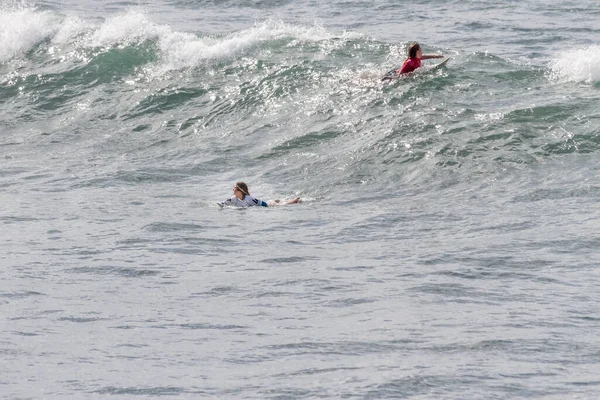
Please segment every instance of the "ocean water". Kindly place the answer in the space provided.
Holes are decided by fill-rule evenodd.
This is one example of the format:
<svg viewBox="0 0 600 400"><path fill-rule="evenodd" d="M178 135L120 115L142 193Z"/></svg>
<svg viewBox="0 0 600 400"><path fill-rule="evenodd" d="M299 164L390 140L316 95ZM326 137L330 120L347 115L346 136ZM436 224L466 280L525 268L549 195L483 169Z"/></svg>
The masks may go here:
<svg viewBox="0 0 600 400"><path fill-rule="evenodd" d="M0 396L4 399L230 399L400 398L413 399L596 399L600 397L600 27L598 1L442 1L254 0L245 2L204 0L111 1L3 1L0 10ZM407 45L418 40L426 52L452 57L446 67L431 71L432 59L414 76L383 85L379 76L403 62ZM219 208L239 179L247 182L253 195L263 200L302 197L302 204L258 209Z"/></svg>

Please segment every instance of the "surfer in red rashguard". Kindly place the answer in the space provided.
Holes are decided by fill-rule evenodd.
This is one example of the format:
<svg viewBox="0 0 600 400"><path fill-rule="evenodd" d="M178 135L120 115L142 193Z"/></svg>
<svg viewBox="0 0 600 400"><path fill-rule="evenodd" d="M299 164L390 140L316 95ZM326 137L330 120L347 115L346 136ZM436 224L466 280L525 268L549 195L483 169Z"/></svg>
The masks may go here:
<svg viewBox="0 0 600 400"><path fill-rule="evenodd" d="M392 79L395 77L393 75L397 76L410 73L418 69L421 65L421 60L440 58L442 58L445 56L439 54L425 55L422 53L422 49L418 43L414 43L409 46L408 51L408 57L403 64L402 67L394 71L390 71L394 74L387 74L381 79L384 80Z"/></svg>

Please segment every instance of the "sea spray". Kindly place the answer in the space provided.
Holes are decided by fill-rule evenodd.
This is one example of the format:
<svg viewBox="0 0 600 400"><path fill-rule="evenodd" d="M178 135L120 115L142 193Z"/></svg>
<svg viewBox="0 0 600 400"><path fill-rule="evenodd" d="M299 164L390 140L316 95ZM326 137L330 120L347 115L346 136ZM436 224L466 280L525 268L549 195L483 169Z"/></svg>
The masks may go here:
<svg viewBox="0 0 600 400"><path fill-rule="evenodd" d="M59 23L60 19L57 15L51 12L37 11L32 8L26 8L22 9L0 9L0 63L5 62L30 50L39 43L52 36L60 27Z"/></svg>
<svg viewBox="0 0 600 400"><path fill-rule="evenodd" d="M580 48L570 51L560 53L555 60L550 63L550 75L551 79L560 82L580 82L590 84L600 82L600 46L597 45L593 46Z"/></svg>

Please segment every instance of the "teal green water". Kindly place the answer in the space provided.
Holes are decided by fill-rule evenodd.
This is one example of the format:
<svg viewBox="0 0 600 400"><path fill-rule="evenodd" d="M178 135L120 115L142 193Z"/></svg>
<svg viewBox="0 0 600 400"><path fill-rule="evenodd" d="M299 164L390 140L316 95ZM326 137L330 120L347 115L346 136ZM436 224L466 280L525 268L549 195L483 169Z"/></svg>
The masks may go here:
<svg viewBox="0 0 600 400"><path fill-rule="evenodd" d="M600 124L600 13L595 2L395 2L233 1L72 2L6 3L0 10L0 223L3 240L0 250L0 352L7 361L0 369L0 393L9 398L374 398L453 399L598 397L598 289L598 224ZM417 74L385 85L378 78L404 60L406 46L417 39L426 52L452 57L445 67L432 71L428 60ZM220 209L216 203L231 196L234 182L247 181L252 195L264 200L302 197L302 204L265 209Z"/></svg>

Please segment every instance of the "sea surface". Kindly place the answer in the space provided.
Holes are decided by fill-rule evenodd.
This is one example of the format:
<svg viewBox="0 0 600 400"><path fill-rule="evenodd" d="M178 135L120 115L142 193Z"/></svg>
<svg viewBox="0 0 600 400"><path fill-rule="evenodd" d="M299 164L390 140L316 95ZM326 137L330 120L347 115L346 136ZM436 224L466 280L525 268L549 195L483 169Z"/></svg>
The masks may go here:
<svg viewBox="0 0 600 400"><path fill-rule="evenodd" d="M29 2L2 1L0 13L0 398L5 399L588 399L600 399L600 4L595 0L443 1L187 0L121 1L50 0ZM432 71L433 59L412 76L384 85L378 78L404 61L407 45L418 40L425 53L452 57L446 66ZM302 198L301 204L264 208L238 209L219 206L239 180L246 182L252 195L262 200Z"/></svg>

